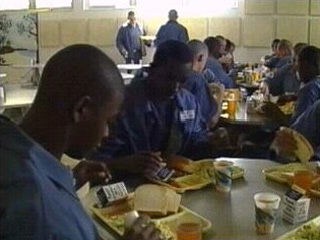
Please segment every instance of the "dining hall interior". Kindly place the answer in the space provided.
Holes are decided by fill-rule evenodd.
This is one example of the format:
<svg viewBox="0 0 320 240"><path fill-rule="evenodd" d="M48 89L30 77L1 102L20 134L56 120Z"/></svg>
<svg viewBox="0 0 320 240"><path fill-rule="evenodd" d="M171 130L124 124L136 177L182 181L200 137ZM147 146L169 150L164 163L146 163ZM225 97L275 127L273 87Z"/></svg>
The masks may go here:
<svg viewBox="0 0 320 240"><path fill-rule="evenodd" d="M0 0L0 239L34 240L65 239L94 240L157 240L272 239L281 240L320 239L320 0L54 0Z"/></svg>

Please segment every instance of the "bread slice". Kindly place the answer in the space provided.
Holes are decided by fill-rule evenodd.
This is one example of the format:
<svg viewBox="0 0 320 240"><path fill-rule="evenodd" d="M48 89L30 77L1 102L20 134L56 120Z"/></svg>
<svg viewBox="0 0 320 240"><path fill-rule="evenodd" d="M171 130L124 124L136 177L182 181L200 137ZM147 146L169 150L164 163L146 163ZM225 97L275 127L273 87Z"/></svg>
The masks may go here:
<svg viewBox="0 0 320 240"><path fill-rule="evenodd" d="M178 212L181 201L181 195L177 194L174 190L167 188L167 194L166 194L168 198L168 206L167 213L170 214L176 213Z"/></svg>
<svg viewBox="0 0 320 240"><path fill-rule="evenodd" d="M286 131L292 134L297 144L297 149L295 152L296 157L303 163L307 163L314 154L314 152L313 148L307 139L302 135L296 131L292 129L284 127L283 126L282 130Z"/></svg>
<svg viewBox="0 0 320 240"><path fill-rule="evenodd" d="M152 184L147 184L139 186L135 191L134 200L134 209L139 212L145 213L150 216L163 216L167 215L167 213L169 201L167 190L167 188L165 187L160 186Z"/></svg>

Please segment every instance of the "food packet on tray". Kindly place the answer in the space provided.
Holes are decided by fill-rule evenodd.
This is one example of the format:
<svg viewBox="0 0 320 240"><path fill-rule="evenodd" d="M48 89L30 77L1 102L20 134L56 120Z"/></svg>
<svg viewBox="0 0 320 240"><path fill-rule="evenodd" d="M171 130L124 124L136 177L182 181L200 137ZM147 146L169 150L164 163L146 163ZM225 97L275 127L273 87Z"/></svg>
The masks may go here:
<svg viewBox="0 0 320 240"><path fill-rule="evenodd" d="M122 182L120 182L118 183L106 185L101 187L101 189L97 191L98 202L98 206L101 207L105 207L112 204L116 202L127 198L128 196L128 192L124 183Z"/></svg>

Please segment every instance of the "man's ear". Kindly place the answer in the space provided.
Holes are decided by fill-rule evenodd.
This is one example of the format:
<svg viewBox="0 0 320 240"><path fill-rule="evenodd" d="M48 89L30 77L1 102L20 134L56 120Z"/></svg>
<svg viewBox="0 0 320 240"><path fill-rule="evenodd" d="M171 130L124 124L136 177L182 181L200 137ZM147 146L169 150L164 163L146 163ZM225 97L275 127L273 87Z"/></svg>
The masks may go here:
<svg viewBox="0 0 320 240"><path fill-rule="evenodd" d="M76 103L73 109L72 115L73 117L73 122L76 123L77 123L83 120L87 119L90 113L90 108L92 105L92 98L89 96L83 96L85 97L81 97Z"/></svg>
<svg viewBox="0 0 320 240"><path fill-rule="evenodd" d="M204 54L200 54L198 57L198 62L202 62L204 56L202 55Z"/></svg>

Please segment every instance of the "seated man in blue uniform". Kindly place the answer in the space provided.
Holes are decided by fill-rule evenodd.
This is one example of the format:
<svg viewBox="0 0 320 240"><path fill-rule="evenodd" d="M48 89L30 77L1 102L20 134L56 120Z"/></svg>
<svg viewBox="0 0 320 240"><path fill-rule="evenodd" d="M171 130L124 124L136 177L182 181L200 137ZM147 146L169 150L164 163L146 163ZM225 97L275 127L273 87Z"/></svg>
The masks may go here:
<svg viewBox="0 0 320 240"><path fill-rule="evenodd" d="M291 128L302 134L310 143L313 147L315 151L314 159L320 160L320 100L318 100L299 117L294 123ZM295 151L297 147L295 141L289 133L285 131L281 130L277 134L276 139L277 145L280 149L279 153L291 153Z"/></svg>
<svg viewBox="0 0 320 240"><path fill-rule="evenodd" d="M286 65L276 71L273 77L270 77L265 80L265 87L269 88L268 89L270 94L274 96L279 96L287 94L292 94L297 95L300 89L300 82L297 76L297 67L298 57L302 50L306 47L307 47L307 44L303 43L299 43L294 46L294 53L293 62Z"/></svg>
<svg viewBox="0 0 320 240"><path fill-rule="evenodd" d="M305 111L310 107L318 100L320 99L320 49L316 47L312 46L307 46L309 47L304 48L300 54L298 58L298 72L303 86L300 90L298 94L298 98L294 115L293 114L292 120L293 122Z"/></svg>
<svg viewBox="0 0 320 240"><path fill-rule="evenodd" d="M265 66L271 69L271 70L275 68L280 59L279 58L277 54L278 52L278 46L281 40L279 39L274 39L272 42L271 46L272 50L272 54L270 55L265 56L262 60L265 62Z"/></svg>
<svg viewBox="0 0 320 240"><path fill-rule="evenodd" d="M207 37L204 42L207 46L209 51L209 56L207 60L206 68L207 68L213 73L220 83L224 85L226 89L227 88L233 88L234 86L233 80L230 78L223 68L221 64L218 59L221 58L221 51L220 53L221 45L220 47L221 42L217 38L211 37Z"/></svg>
<svg viewBox="0 0 320 240"><path fill-rule="evenodd" d="M0 208L0 239L5 240L13 239L22 240L47 240L51 239L68 240L96 240L100 239L93 223L83 208L75 192L72 175L68 169L59 162L64 152L74 156L81 157L87 151L97 146L108 131L108 124L117 113L123 97L121 76L112 60L97 48L87 45L73 45L58 52L48 61L42 73L40 86L33 104L31 108L19 126L0 116L0 191L1 195ZM150 224L143 232L140 224L146 224L146 219L140 217L131 230L127 231L123 239L147 239L160 240L159 235ZM103 163L91 163L91 170L83 168L76 173L88 178L96 170L101 177L107 177L107 170ZM81 183L85 182L82 176Z"/></svg>
<svg viewBox="0 0 320 240"><path fill-rule="evenodd" d="M292 63L293 50L293 46L291 42L285 39L282 39L278 45L277 56L278 54L279 60L275 66L275 68L273 69L277 70L286 65L290 63Z"/></svg>
<svg viewBox="0 0 320 240"><path fill-rule="evenodd" d="M185 80L186 74L191 70L192 54L189 47L185 44L178 41L170 40L160 45L157 49L150 67L148 76L144 79L133 81L126 89L123 112L115 124L113 138L106 139L102 143L97 152L89 156L93 160L106 161L111 170L123 171L135 173L143 173L146 165L144 158L147 153L161 152L163 157L174 155L180 155L194 159L199 159L205 157L224 144L225 136L216 137L221 133L209 135L206 123L201 113L201 108L198 102L192 93L181 87Z"/></svg>
<svg viewBox="0 0 320 240"><path fill-rule="evenodd" d="M218 108L217 104L214 100L210 91L209 86L202 74L205 67L208 56L208 49L206 45L202 42L198 40L192 40L187 43L190 48L193 56L192 67L192 71L189 73L183 86L185 88L194 94L199 103L201 107L201 111L202 115L207 123L208 127L213 127L217 122L217 116L215 116Z"/></svg>
<svg viewBox="0 0 320 240"><path fill-rule="evenodd" d="M178 19L178 14L176 10L170 10L168 15L169 21L164 25L162 25L156 35L155 45L156 47L160 45L162 43L168 40L175 40L180 41L186 43L189 39L188 30L176 20Z"/></svg>
<svg viewBox="0 0 320 240"><path fill-rule="evenodd" d="M132 10L128 14L128 21L120 27L120 28L117 35L116 41L116 45L120 53L124 58L127 64L128 63L132 63L139 64L142 59L143 53L144 52L145 52L144 46L145 47L140 38L141 36L145 35L145 33L141 26L136 22L135 14Z"/></svg>

